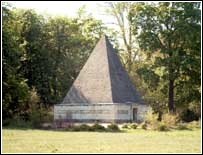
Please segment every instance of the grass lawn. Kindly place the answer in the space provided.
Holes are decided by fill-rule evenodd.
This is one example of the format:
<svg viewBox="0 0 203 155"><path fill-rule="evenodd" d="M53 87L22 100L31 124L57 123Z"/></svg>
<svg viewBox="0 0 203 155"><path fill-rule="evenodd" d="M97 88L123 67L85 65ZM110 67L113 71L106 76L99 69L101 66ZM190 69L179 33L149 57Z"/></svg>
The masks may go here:
<svg viewBox="0 0 203 155"><path fill-rule="evenodd" d="M92 153L96 152L101 153L120 153L124 152L131 153L154 153L158 152L163 153L200 153L201 137L201 133L200 129L188 130L181 130L165 132L153 131L137 129L132 131L114 133L104 132L78 132L56 131L24 129L3 129L2 137L2 153L15 153L19 152L28 153L48 153L52 152L69 153L79 153L81 152L86 153L90 152Z"/></svg>

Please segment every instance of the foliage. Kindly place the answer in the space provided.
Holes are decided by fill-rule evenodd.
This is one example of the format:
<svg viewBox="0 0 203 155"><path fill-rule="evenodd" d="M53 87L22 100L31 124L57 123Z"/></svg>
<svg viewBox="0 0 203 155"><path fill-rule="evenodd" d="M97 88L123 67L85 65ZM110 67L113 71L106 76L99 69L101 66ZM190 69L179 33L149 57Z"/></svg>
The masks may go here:
<svg viewBox="0 0 203 155"><path fill-rule="evenodd" d="M95 125L90 126L86 124L76 125L71 125L65 128L66 131L93 131L97 132L106 131L105 127L97 123L93 124Z"/></svg>
<svg viewBox="0 0 203 155"><path fill-rule="evenodd" d="M131 123L130 126L131 129L136 129L138 126L138 124L136 123Z"/></svg>
<svg viewBox="0 0 203 155"><path fill-rule="evenodd" d="M187 124L188 128L192 129L197 128L201 128L201 120L197 121L194 121L190 122Z"/></svg>
<svg viewBox="0 0 203 155"><path fill-rule="evenodd" d="M105 131L106 130L105 127L97 123L96 123L92 126L92 130L95 131Z"/></svg>
<svg viewBox="0 0 203 155"><path fill-rule="evenodd" d="M146 130L148 125L147 126L147 122L145 121L140 124L140 125L142 129Z"/></svg>
<svg viewBox="0 0 203 155"><path fill-rule="evenodd" d="M19 115L23 113L24 109L26 106L26 102L28 98L29 92L29 88L26 82L26 80L23 76L20 71L20 67L22 66L21 61L23 55L21 47L19 47L21 37L18 29L17 24L15 21L15 15L10 9L3 5L2 9L3 13L2 24L2 74L2 106L3 104L2 109L3 119L15 117L15 115Z"/></svg>
<svg viewBox="0 0 203 155"><path fill-rule="evenodd" d="M159 123L156 129L154 130L163 131L168 131L169 129L167 124L164 123L166 122L159 122Z"/></svg>
<svg viewBox="0 0 203 155"><path fill-rule="evenodd" d="M178 121L179 117L179 116L175 114L167 113L166 113L162 115L162 120L160 121L164 123L162 124L165 124L168 128L172 128L176 125L179 120Z"/></svg>
<svg viewBox="0 0 203 155"><path fill-rule="evenodd" d="M104 127L104 126L97 123L93 124L92 126L86 125L88 124L75 125L71 125L65 128L66 131L87 131L102 132L109 132L107 131L113 132L120 131L119 127L117 127L119 126L115 124L111 124L107 126L107 128Z"/></svg>
<svg viewBox="0 0 203 155"><path fill-rule="evenodd" d="M192 102L197 105L200 104L200 63L201 51L200 47L201 39L201 18L200 3L198 2L183 3L177 2L162 2L155 4L139 3L135 4L130 13L132 16L132 24L134 28L134 33L137 37L140 49L144 52L146 56L143 60L144 65L139 68L137 72L145 82L147 87L153 89L154 92L159 94L162 93L164 98L168 97L168 108L170 112L175 110L175 108L187 106ZM149 91L145 95L151 96L154 94Z"/></svg>
<svg viewBox="0 0 203 155"><path fill-rule="evenodd" d="M146 114L145 119L145 123L149 124L148 125L146 125L152 129L156 129L159 124L158 118L158 114L154 113L154 111L153 110L149 110Z"/></svg>
<svg viewBox="0 0 203 155"><path fill-rule="evenodd" d="M185 122L190 122L196 120L200 119L199 118L199 115L198 115L193 111L189 109L186 109L181 112L183 113L180 113L180 119Z"/></svg>
<svg viewBox="0 0 203 155"><path fill-rule="evenodd" d="M112 131L119 131L120 130L118 126L119 125L113 124L111 124L107 126L107 130Z"/></svg>
<svg viewBox="0 0 203 155"><path fill-rule="evenodd" d="M8 120L17 117L26 121L31 119L40 118L42 111L47 109L54 104L60 103L84 64L101 35L107 34L113 43L119 54L124 66L126 67L133 82L140 91L146 103L148 103L158 115L158 120L161 120L161 116L168 111L175 111L180 112L182 121L190 121L199 119L201 115L201 70L201 17L200 2L162 2L158 3L128 2L107 2L107 12L115 18L118 25L118 31L107 27L99 20L95 19L93 15L85 13L85 7L79 9L77 17L72 18L60 16L52 17L41 15L32 10L16 9L6 3L2 3L2 109L3 120ZM33 90L37 93L39 98L29 100ZM123 44L116 39L118 38L123 41ZM37 100L36 104L32 104L33 100ZM51 116L46 116L48 120ZM31 109L35 105L36 108Z"/></svg>
<svg viewBox="0 0 203 155"><path fill-rule="evenodd" d="M27 112L28 116L28 121L32 123L33 128L41 128L43 123L45 123L52 122L53 118L53 114L52 112L50 113L51 110L48 108L44 107L44 105L40 103L40 97L37 93L35 88L34 87L31 91L30 96L28 102L29 107L28 108Z"/></svg>
<svg viewBox="0 0 203 155"><path fill-rule="evenodd" d="M176 114L166 113L162 115L161 120L158 120L158 114L156 113L152 110L150 110L146 115L145 119L145 123L147 123L147 127L154 130L163 131L168 131L169 129L176 128L177 126L178 121L179 123L179 116Z"/></svg>
<svg viewBox="0 0 203 155"><path fill-rule="evenodd" d="M180 123L178 124L176 129L181 130L188 130L187 124L185 123Z"/></svg>
<svg viewBox="0 0 203 155"><path fill-rule="evenodd" d="M91 131L92 130L90 126L86 124L82 124L81 126L80 124L80 129L83 131Z"/></svg>
<svg viewBox="0 0 203 155"><path fill-rule="evenodd" d="M126 122L123 126L122 124L122 128L127 129L129 128L129 126Z"/></svg>
<svg viewBox="0 0 203 155"><path fill-rule="evenodd" d="M65 131L81 131L80 126L72 125L67 127L66 126Z"/></svg>
<svg viewBox="0 0 203 155"><path fill-rule="evenodd" d="M138 124L136 123L126 123L121 127L124 129L136 129L138 126Z"/></svg>
<svg viewBox="0 0 203 155"><path fill-rule="evenodd" d="M35 10L15 9L4 3L2 13L3 13L2 26L2 45L3 49L2 54L2 65L3 63L2 71L3 91L2 96L3 102L3 119L11 118L15 115L26 118L27 119L40 117L41 112L37 113L38 110L40 110L40 106L44 108L48 108L54 104L61 102L61 101L65 95L87 59L95 44L103 33L113 35L114 32L103 25L101 21L97 20L91 16L81 13L80 16L73 18L59 16L53 17L44 16L36 13ZM39 101L37 97L36 109L28 109L35 105L30 105L36 99L32 99L33 101L29 101L30 94L33 88L39 96ZM115 40L115 38L111 35L110 39Z"/></svg>
<svg viewBox="0 0 203 155"><path fill-rule="evenodd" d="M19 116L16 115L12 118L8 118L2 121L4 122L1 122L5 124L1 124L4 126L8 128L19 128L21 129L32 128L32 123L27 121L23 119Z"/></svg>
<svg viewBox="0 0 203 155"><path fill-rule="evenodd" d="M176 114L166 113L162 115L161 120L158 120L158 115L154 113L152 112L154 111L150 111L147 115L147 116L144 123L143 121L142 125L141 123L141 128L146 129L146 128L161 131L167 131L173 129L184 130L189 129L191 130L196 128L200 128L201 124L199 119L199 121L193 121L189 123L186 123L182 122L181 118Z"/></svg>

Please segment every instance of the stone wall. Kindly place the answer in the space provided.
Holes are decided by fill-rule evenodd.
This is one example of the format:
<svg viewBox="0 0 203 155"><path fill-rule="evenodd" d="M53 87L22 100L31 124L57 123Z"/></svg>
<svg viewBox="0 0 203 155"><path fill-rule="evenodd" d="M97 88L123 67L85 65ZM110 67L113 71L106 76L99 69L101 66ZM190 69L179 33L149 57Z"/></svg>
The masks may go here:
<svg viewBox="0 0 203 155"><path fill-rule="evenodd" d="M145 121L144 120L145 116L147 112L148 111L152 108L146 105L135 104L137 105L133 105L132 108L137 108L138 109L137 118L139 122ZM131 118L132 120L132 117Z"/></svg>
<svg viewBox="0 0 203 155"><path fill-rule="evenodd" d="M137 118L138 121L142 121L144 117L144 113L147 111L148 107L144 105L130 104L107 104L103 103L101 104L89 104L85 105L83 104L79 105L71 104L63 104L55 105L54 108L54 120L81 121L96 121L109 122L116 121L121 122L125 122L133 120L132 110L133 108L137 108L138 109Z"/></svg>

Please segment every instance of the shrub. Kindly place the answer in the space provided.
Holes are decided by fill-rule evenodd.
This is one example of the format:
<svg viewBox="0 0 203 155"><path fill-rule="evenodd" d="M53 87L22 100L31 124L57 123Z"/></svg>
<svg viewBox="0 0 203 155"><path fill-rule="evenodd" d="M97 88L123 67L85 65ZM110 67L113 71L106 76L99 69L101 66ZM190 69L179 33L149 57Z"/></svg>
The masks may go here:
<svg viewBox="0 0 203 155"><path fill-rule="evenodd" d="M91 127L85 124L83 124L79 126L81 131L91 131Z"/></svg>
<svg viewBox="0 0 203 155"><path fill-rule="evenodd" d="M160 122L157 127L156 130L161 131L168 131L169 129L167 125L165 123L161 122Z"/></svg>
<svg viewBox="0 0 203 155"><path fill-rule="evenodd" d="M145 121L141 123L141 128L146 130L147 128L147 123Z"/></svg>
<svg viewBox="0 0 203 155"><path fill-rule="evenodd" d="M145 117L145 121L148 123L152 123L158 121L158 114L154 113L154 111L153 110L149 110L146 114Z"/></svg>
<svg viewBox="0 0 203 155"><path fill-rule="evenodd" d="M105 127L97 123L96 123L91 127L92 131L105 131Z"/></svg>
<svg viewBox="0 0 203 155"><path fill-rule="evenodd" d="M77 126L74 125L70 127L69 126L69 131L81 131L81 130L80 126L75 125Z"/></svg>
<svg viewBox="0 0 203 155"><path fill-rule="evenodd" d="M199 115L193 111L189 109L187 109L183 111L180 115L180 119L185 122L190 122L196 120L196 122L199 118Z"/></svg>
<svg viewBox="0 0 203 155"><path fill-rule="evenodd" d="M6 120L2 120L2 126L9 126L11 120L9 119L4 119Z"/></svg>
<svg viewBox="0 0 203 155"><path fill-rule="evenodd" d="M30 115L30 120L32 124L32 127L36 128L40 128L41 126L42 121L41 120L41 112L36 109L34 111L33 109Z"/></svg>
<svg viewBox="0 0 203 155"><path fill-rule="evenodd" d="M71 125L65 128L65 131L106 131L105 127L101 125L100 125L97 123L92 126L89 126L85 124L77 125Z"/></svg>
<svg viewBox="0 0 203 155"><path fill-rule="evenodd" d="M65 128L65 131L93 131L92 127L85 124L80 124L82 125L70 125Z"/></svg>
<svg viewBox="0 0 203 155"><path fill-rule="evenodd" d="M72 127L74 126L66 126L64 129L64 131L74 131L72 130L73 128Z"/></svg>
<svg viewBox="0 0 203 155"><path fill-rule="evenodd" d="M130 126L131 129L136 129L138 125L136 124L138 123L132 123Z"/></svg>
<svg viewBox="0 0 203 155"><path fill-rule="evenodd" d="M17 115L12 118L13 119L8 119L6 123L8 123L6 125L12 128L31 128L32 126L31 122L26 121L19 116Z"/></svg>
<svg viewBox="0 0 203 155"><path fill-rule="evenodd" d="M71 125L69 126L68 126L64 129L67 131L84 131L84 127L80 128L82 127L79 125Z"/></svg>
<svg viewBox="0 0 203 155"><path fill-rule="evenodd" d="M145 123L149 124L147 125L150 126L151 129L156 129L159 123L158 118L158 114L157 114L153 112L155 111L152 110L148 111L145 117Z"/></svg>
<svg viewBox="0 0 203 155"><path fill-rule="evenodd" d="M48 123L52 122L53 118L53 114L50 114L49 110L48 110L44 107L41 106L33 108L30 114L29 115L30 119L29 117L31 124L32 122L32 127L37 128L41 128L43 123Z"/></svg>
<svg viewBox="0 0 203 155"><path fill-rule="evenodd" d="M200 128L201 126L201 121L200 120L198 121L193 121L189 123L188 124L188 128L192 128L190 129L195 128Z"/></svg>
<svg viewBox="0 0 203 155"><path fill-rule="evenodd" d="M174 125L176 125L178 120L178 116L175 114L165 113L167 114L163 114L162 116L162 120L160 121L164 123L161 124L166 124L164 125L168 127L166 128L172 128L176 126Z"/></svg>
<svg viewBox="0 0 203 155"><path fill-rule="evenodd" d="M123 125L122 128L128 129L129 127L127 123Z"/></svg>
<svg viewBox="0 0 203 155"><path fill-rule="evenodd" d="M29 106L28 113L29 119L32 124L33 127L36 128L41 128L41 124L47 121L48 120L50 120L49 115L51 114L47 111L49 111L46 107L45 108L41 102L40 104L40 97L37 93L36 89L35 88L31 88L33 89L31 90L28 102Z"/></svg>
<svg viewBox="0 0 203 155"><path fill-rule="evenodd" d="M179 123L177 126L177 129L180 130L187 130L188 129L187 124L183 123Z"/></svg>
<svg viewBox="0 0 203 155"><path fill-rule="evenodd" d="M111 124L107 126L107 129L110 131L119 131L120 130L118 126L119 125L113 124Z"/></svg>

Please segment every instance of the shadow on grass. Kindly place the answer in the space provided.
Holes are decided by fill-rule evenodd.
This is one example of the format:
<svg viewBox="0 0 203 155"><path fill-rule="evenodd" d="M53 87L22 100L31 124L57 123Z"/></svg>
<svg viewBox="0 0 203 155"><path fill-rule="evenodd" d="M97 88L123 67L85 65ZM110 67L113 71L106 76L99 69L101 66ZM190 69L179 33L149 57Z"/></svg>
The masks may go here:
<svg viewBox="0 0 203 155"><path fill-rule="evenodd" d="M27 127L11 126L2 126L2 129L15 130L35 130L48 131L63 132L90 132L95 133L93 132L106 133L127 133L127 131L122 130L118 130L114 131L106 129L102 130L89 130L91 131L85 130L73 130L66 128L36 128L28 126Z"/></svg>
<svg viewBox="0 0 203 155"><path fill-rule="evenodd" d="M31 130L36 128L27 127L23 127L11 126L10 126L2 126L2 129L17 130Z"/></svg>
<svg viewBox="0 0 203 155"><path fill-rule="evenodd" d="M110 130L107 128L106 128L102 130L96 130L98 129L91 130L93 129L87 130L89 129L85 130L79 128L74 129L70 127L64 128L41 128L40 126L40 128L28 126L16 126L11 125L7 126L2 126L2 129L17 130L36 130L47 131L64 132L90 132L94 133L92 132L107 133L126 133L134 131L132 130L130 131L122 129L118 130ZM192 131L198 129L196 128L180 127L178 128L172 128L168 130L160 131L158 132L163 132L180 131ZM149 130L143 130L146 131L155 131L151 129L147 129ZM139 129L135 129L133 130L137 130ZM156 131L158 131L157 129Z"/></svg>
<svg viewBox="0 0 203 155"><path fill-rule="evenodd" d="M189 131L193 131L195 129L189 128L177 128L174 130L179 131L185 131L183 130Z"/></svg>

